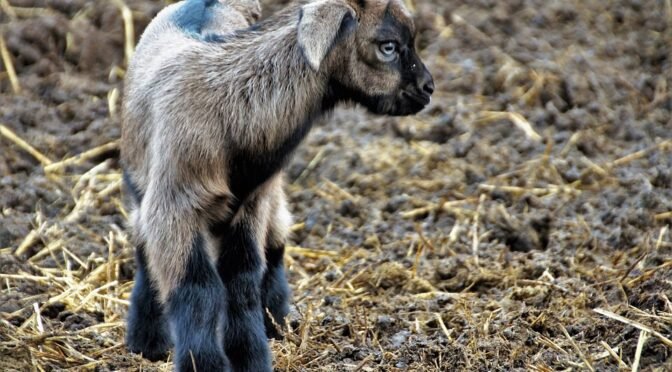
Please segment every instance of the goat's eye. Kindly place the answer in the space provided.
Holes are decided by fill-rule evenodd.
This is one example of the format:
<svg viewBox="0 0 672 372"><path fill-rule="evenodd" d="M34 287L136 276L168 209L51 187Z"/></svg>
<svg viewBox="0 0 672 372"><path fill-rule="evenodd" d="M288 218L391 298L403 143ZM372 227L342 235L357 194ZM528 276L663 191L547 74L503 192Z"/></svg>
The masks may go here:
<svg viewBox="0 0 672 372"><path fill-rule="evenodd" d="M379 48L381 52L384 55L388 57L393 56L397 51L397 47L396 43L392 42L386 42L381 44L380 44Z"/></svg>

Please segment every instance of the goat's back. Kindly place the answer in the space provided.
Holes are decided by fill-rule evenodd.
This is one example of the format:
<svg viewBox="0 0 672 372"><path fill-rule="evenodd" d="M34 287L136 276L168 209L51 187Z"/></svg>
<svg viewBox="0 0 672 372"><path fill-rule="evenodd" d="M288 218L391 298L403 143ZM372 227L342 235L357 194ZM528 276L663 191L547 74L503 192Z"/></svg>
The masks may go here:
<svg viewBox="0 0 672 372"><path fill-rule="evenodd" d="M122 129L122 159L125 167L139 187L144 190L147 182L144 175L148 175L151 162L151 135L161 124L161 115L165 114L165 102L179 97L178 91L183 89L179 80L188 61L187 54L202 49L204 43L203 36L208 35L224 36L249 25L249 14L255 14L259 9L257 0L229 0L208 6L201 25L197 25L201 33L196 34L180 26L180 8L189 5L187 1L170 5L157 14L142 34L128 68L125 83L124 115ZM240 13L248 5L251 13Z"/></svg>

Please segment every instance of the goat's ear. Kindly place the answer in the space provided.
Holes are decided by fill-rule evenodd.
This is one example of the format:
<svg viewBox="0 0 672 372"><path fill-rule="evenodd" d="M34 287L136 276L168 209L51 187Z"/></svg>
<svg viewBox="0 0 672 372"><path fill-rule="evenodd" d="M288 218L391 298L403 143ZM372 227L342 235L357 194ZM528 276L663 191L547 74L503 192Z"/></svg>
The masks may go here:
<svg viewBox="0 0 672 372"><path fill-rule="evenodd" d="M353 9L341 0L321 0L306 5L301 8L301 14L298 26L298 43L308 63L313 70L317 71L326 56L334 44L344 37L350 34L357 26L356 15Z"/></svg>

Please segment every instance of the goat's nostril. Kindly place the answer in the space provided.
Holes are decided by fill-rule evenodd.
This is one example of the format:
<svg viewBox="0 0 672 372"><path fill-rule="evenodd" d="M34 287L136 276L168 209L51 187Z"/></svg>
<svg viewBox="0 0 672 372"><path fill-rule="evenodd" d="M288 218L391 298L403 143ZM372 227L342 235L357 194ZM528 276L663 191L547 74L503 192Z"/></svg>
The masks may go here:
<svg viewBox="0 0 672 372"><path fill-rule="evenodd" d="M435 87L433 81L430 81L423 86L423 90L430 95L434 92Z"/></svg>

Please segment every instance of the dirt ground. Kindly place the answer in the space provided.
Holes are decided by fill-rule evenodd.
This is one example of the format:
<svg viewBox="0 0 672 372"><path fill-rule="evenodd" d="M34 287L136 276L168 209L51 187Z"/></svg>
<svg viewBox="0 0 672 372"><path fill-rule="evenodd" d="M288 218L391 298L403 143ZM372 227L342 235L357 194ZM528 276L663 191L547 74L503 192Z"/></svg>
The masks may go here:
<svg viewBox="0 0 672 372"><path fill-rule="evenodd" d="M314 128L288 168L288 193L296 222L286 260L294 298L284 341L271 343L277 371L433 371L672 370L672 243L667 225L672 221L672 3L668 0L408 0L417 15L419 49L435 78L437 88L430 106L415 118L372 117L359 108L341 108ZM0 77L0 370L170 370L171 362L151 363L124 350L124 322L133 276L133 254L123 231L126 215L121 204L118 152L120 95L127 53L164 1L0 0L2 67ZM282 5L268 0L267 12Z"/></svg>

